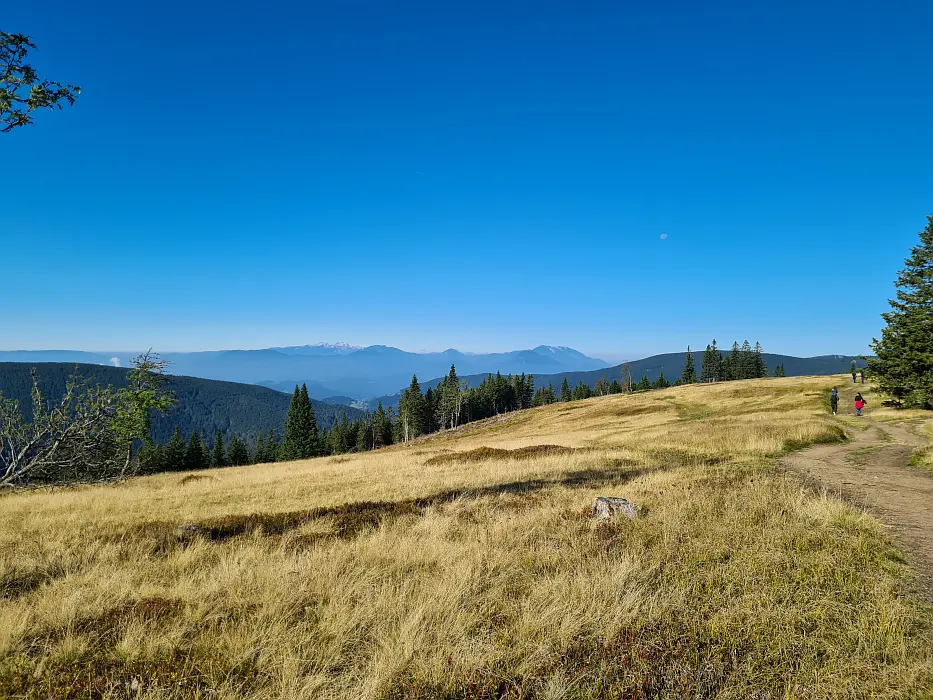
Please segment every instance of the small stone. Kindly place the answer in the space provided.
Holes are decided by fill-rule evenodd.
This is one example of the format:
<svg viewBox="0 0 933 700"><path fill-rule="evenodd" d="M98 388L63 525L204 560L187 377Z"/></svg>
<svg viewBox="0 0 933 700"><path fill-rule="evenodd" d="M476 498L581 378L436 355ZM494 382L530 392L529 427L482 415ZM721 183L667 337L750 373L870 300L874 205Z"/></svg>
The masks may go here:
<svg viewBox="0 0 933 700"><path fill-rule="evenodd" d="M609 497L597 497L594 502L592 509L593 515L599 519L611 519L621 515L633 519L638 516L639 507L623 498Z"/></svg>

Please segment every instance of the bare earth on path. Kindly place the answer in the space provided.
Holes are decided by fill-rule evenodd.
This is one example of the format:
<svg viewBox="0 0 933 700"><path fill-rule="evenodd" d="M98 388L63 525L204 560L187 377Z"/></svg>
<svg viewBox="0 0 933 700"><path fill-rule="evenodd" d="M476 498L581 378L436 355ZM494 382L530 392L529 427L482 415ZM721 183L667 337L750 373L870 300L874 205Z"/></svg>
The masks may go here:
<svg viewBox="0 0 933 700"><path fill-rule="evenodd" d="M788 455L783 461L784 466L822 485L830 492L835 492L878 515L904 545L922 575L926 589L933 594L933 474L907 465L914 450L928 442L907 428L904 423L882 423L872 420L869 414L856 419L867 424L866 429L849 429L850 440L844 444L836 443L816 446ZM856 388L842 387L838 413L854 417L853 400Z"/></svg>

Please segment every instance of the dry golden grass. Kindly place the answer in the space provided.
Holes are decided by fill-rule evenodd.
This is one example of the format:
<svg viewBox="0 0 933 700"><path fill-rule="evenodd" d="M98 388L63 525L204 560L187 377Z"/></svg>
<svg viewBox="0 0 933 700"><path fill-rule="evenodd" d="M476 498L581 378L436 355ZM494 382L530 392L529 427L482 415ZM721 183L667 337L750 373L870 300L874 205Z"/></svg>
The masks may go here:
<svg viewBox="0 0 933 700"><path fill-rule="evenodd" d="M756 380L552 405L370 454L213 471L197 480L178 474L141 478L121 485L13 494L0 498L0 695L33 697L252 698L668 698L917 697L933 692L931 611L910 593L913 577L904 559L872 517L808 489L774 467L775 458L789 448L843 437L825 407L830 379ZM597 494L625 496L647 509L636 521L597 524L581 513ZM544 444L573 450L534 450Z"/></svg>

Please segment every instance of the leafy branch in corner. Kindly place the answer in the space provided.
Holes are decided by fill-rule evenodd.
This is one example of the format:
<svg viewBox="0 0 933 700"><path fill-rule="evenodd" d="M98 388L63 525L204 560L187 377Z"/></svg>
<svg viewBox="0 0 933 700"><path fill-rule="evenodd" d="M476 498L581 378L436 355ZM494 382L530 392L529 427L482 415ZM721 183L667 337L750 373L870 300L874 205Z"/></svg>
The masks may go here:
<svg viewBox="0 0 933 700"><path fill-rule="evenodd" d="M42 108L61 109L64 102L73 105L80 92L80 87L55 81L40 77L32 66L25 62L30 50L37 50L36 46L28 35L7 33L0 31L0 132L9 132L18 127L33 123L32 113Z"/></svg>

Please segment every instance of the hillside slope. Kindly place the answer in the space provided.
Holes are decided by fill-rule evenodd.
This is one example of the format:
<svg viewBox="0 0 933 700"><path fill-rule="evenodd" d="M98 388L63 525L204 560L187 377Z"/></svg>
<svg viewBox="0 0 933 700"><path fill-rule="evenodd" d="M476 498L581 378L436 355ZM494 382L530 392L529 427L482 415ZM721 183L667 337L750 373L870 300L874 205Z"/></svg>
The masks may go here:
<svg viewBox="0 0 933 700"><path fill-rule="evenodd" d="M170 376L169 387L176 393L177 405L165 414L157 414L153 421L152 434L155 442L166 442L177 425L186 438L194 429L208 440L220 429L228 442L235 434L252 446L258 434L264 434L271 428L280 434L291 398L288 394L253 385L180 376ZM77 365L70 363L0 363L0 391L5 397L16 399L27 412L27 419L31 419L31 369L36 368L43 393L54 401L63 395L67 379L76 373L96 383L124 387L127 369L96 365ZM329 428L338 416L346 414L351 420L361 418L364 413L356 409L315 401L313 405L318 423Z"/></svg>
<svg viewBox="0 0 933 700"><path fill-rule="evenodd" d="M830 355L805 358L777 354L763 353L770 374L778 364L783 364L787 376L820 376L844 373L848 371L853 360L862 368L866 362L855 356ZM662 371L669 381L673 382L683 373L686 352L657 355L629 362L633 382L637 382L645 375L651 381L655 381ZM535 374L535 386L539 388L551 384L557 391L566 377L572 388L582 381L592 388L601 377L605 377L609 382L621 379L622 364L594 370ZM395 393L374 398L367 403L373 408L380 402L386 407L398 405L401 390L407 382ZM459 377L475 388L487 377L485 373L462 376ZM443 376L421 381L422 390L432 388L443 380ZM697 375L701 371L702 351L694 354Z"/></svg>
<svg viewBox="0 0 933 700"><path fill-rule="evenodd" d="M402 446L351 456L134 479L123 485L13 494L0 497L0 696L66 697L125 695L127 679L136 679L136 697L363 698L651 698L928 697L933 693L932 614L912 592L913 572L878 521L777 469L775 460L789 448L841 439L843 426L828 414L826 397L833 378L735 382L598 398L515 413ZM598 494L626 497L641 507L637 519L596 523L584 510Z"/></svg>

